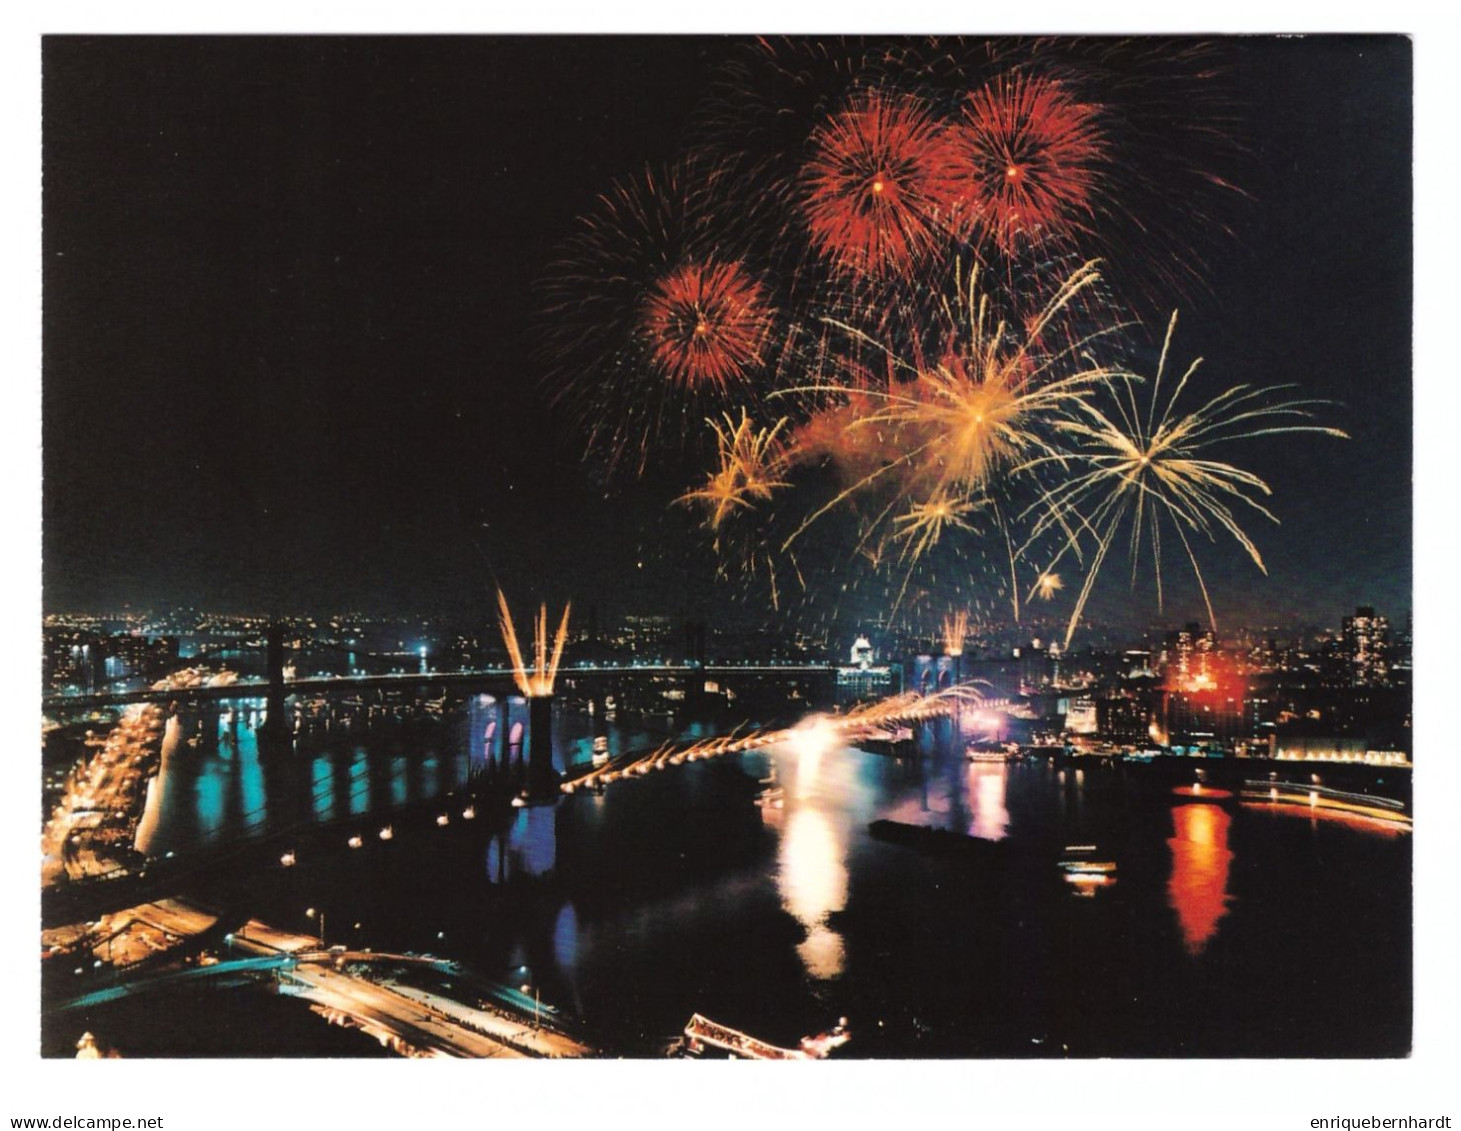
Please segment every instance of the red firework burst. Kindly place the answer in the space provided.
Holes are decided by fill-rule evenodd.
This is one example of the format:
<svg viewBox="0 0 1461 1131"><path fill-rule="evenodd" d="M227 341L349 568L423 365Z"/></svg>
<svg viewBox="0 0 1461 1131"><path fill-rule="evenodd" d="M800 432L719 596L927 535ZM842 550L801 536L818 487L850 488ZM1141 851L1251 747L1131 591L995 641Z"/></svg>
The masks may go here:
<svg viewBox="0 0 1461 1131"><path fill-rule="evenodd" d="M811 156L803 170L803 209L812 244L835 268L872 273L893 272L904 276L944 240L948 190L943 130L919 98L873 91L854 96L848 105L814 130L810 139Z"/></svg>
<svg viewBox="0 0 1461 1131"><path fill-rule="evenodd" d="M1096 107L1074 101L1057 82L1037 77L1002 77L968 96L948 136L948 155L961 230L966 236L983 232L1008 254L1022 243L1065 233L1091 215L1099 168L1106 154Z"/></svg>
<svg viewBox="0 0 1461 1131"><path fill-rule="evenodd" d="M773 317L764 288L739 263L689 262L675 268L652 284L639 312L639 332L653 366L668 380L691 389L711 387L721 391L745 380L759 364Z"/></svg>

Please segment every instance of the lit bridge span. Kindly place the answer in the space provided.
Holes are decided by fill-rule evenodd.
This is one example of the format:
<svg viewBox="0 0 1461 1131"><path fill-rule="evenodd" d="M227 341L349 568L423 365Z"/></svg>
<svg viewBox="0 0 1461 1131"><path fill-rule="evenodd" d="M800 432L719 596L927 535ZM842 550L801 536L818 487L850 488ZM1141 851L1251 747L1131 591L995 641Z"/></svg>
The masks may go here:
<svg viewBox="0 0 1461 1131"><path fill-rule="evenodd" d="M513 667L495 667L442 672L405 672L362 675L317 676L283 680L284 695L302 695L340 690L495 685L517 696ZM51 695L42 698L43 711L82 710L143 702L168 703L267 697L272 687L268 678L242 678L226 684ZM781 675L836 676L837 666L829 664L665 664L593 665L560 668L558 677L569 682L582 678L632 678L755 675Z"/></svg>

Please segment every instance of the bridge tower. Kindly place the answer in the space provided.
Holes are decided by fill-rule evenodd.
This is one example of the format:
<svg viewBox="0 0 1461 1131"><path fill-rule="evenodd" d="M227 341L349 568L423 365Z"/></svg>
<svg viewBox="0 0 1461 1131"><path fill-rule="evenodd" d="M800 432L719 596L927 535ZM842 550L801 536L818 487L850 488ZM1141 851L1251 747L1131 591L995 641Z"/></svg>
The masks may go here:
<svg viewBox="0 0 1461 1131"><path fill-rule="evenodd" d="M284 626L276 622L269 625L266 636L266 665L268 681L267 700L267 718L259 730L261 740L266 741L270 749L278 749L289 737L286 702L286 691L284 678L285 634Z"/></svg>
<svg viewBox="0 0 1461 1131"><path fill-rule="evenodd" d="M535 801L552 801L559 796L560 775L553 765L553 732L552 719L554 699L552 695L537 695L528 697L529 721L526 747L527 775L526 791L529 799Z"/></svg>

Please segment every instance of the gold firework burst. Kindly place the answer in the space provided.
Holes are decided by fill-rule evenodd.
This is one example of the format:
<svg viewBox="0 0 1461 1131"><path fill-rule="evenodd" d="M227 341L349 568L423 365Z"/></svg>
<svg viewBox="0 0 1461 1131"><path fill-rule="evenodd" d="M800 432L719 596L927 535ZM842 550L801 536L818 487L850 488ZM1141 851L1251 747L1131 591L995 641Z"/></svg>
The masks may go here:
<svg viewBox="0 0 1461 1131"><path fill-rule="evenodd" d="M708 420L717 437L718 455L717 466L709 475L704 486L679 497L677 501L687 505L702 505L708 510L707 523L711 530L717 530L734 510L752 507L753 500L768 501L777 489L789 486L783 477L787 466L785 447L779 436L787 422L783 417L769 428L756 428L743 408L738 422L726 413L722 421Z"/></svg>
<svg viewBox="0 0 1461 1131"><path fill-rule="evenodd" d="M1109 407L1082 398L1058 428L1072 442L1069 455L1081 470L1045 492L1030 511L1038 515L1026 544L1059 527L1064 542L1055 560L1070 552L1081 557L1080 538L1089 533L1095 545L1065 636L1067 646L1117 535L1129 518L1133 572L1144 544L1149 548L1155 571L1159 609L1162 601L1162 531L1173 529L1193 570L1211 623L1217 624L1211 600L1192 542L1194 534L1213 540L1225 530L1263 572L1267 571L1257 546L1238 522L1244 507L1276 523L1280 520L1259 500L1272 494L1262 478L1233 464L1206 458L1208 450L1222 442L1308 431L1347 439L1343 430L1311 422L1313 407L1327 402L1288 397L1289 386L1235 385L1188 414L1178 415L1176 404L1203 359L1192 361L1163 402L1162 385L1177 319L1176 312L1170 319L1145 412L1138 403L1135 390L1141 378L1126 374Z"/></svg>

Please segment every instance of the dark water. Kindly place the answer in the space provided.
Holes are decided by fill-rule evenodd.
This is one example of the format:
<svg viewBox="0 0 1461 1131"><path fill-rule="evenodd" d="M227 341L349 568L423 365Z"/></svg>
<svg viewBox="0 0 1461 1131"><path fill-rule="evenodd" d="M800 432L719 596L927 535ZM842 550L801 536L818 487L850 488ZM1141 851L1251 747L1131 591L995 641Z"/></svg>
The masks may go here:
<svg viewBox="0 0 1461 1131"><path fill-rule="evenodd" d="M301 834L296 867L261 867L248 881L249 912L282 927L313 930L305 908L324 910L330 942L441 954L528 988L579 1017L602 1046L619 1055L657 1055L695 1011L785 1045L848 1017L855 1037L842 1053L857 1056L1403 1056L1410 1043L1410 840L1357 823L1211 803L1179 803L1139 768L1063 769L1044 763L966 763L955 741L928 743L925 759L901 761L851 748L776 749L669 769L546 806L462 819L460 800L432 806L481 762L491 711L471 699L442 709L334 707L298 736L296 758L310 781L306 799L281 818L244 704L202 727L225 736L188 745L200 719L180 718L148 823L154 853L294 826ZM870 836L868 823L879 818L959 830L1003 847L965 859L933 856ZM1114 884L1080 888L1064 881L1056 863L1073 843L1117 864ZM588 719L559 714L559 764L588 757ZM614 748L654 746L661 737L655 726L611 728ZM773 768L785 807L754 804Z"/></svg>

